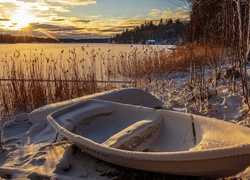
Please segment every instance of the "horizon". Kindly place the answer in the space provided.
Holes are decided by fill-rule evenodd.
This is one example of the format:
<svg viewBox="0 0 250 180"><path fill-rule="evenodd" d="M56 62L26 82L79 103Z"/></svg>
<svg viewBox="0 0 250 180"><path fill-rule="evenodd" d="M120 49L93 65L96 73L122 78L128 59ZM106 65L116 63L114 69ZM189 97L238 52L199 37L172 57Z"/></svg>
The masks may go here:
<svg viewBox="0 0 250 180"><path fill-rule="evenodd" d="M120 0L64 0L57 2L54 0L38 0L34 1L26 0L2 0L0 3L0 29L2 34L9 34L16 36L47 37L56 39L69 38L75 39L98 38L108 38L121 33L128 28L129 29L139 26L145 22L148 21L158 22L161 18L165 20L170 19L188 19L187 8L186 10L187 5L184 1L176 0L137 0L136 3L131 0L124 1Z"/></svg>

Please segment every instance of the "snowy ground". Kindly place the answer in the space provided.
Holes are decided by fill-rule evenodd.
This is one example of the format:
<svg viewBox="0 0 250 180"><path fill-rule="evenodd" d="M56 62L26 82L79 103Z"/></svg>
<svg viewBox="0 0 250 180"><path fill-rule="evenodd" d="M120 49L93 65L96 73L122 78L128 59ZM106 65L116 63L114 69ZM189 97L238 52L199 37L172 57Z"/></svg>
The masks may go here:
<svg viewBox="0 0 250 180"><path fill-rule="evenodd" d="M46 121L31 125L27 120L27 114L20 114L19 116L5 124L4 130L2 132L2 138L3 148L0 154L0 177L7 179L137 179L141 178L146 179L194 179L192 178L143 172L120 167L101 161L92 157L81 151L66 141L55 142L55 131ZM220 120L225 120L250 127L250 120L244 117L244 109L242 106L242 97L237 94L233 94L228 91L226 87L220 86L218 90L219 94L209 99L207 103L202 105L195 101L191 100L193 96L179 76L177 81L168 81L169 87L164 86L157 91L154 90L154 82L151 83L152 87L150 92L159 98L164 101L164 106L168 109L202 115L216 118ZM232 178L250 179L250 167L243 172L236 175ZM195 179L201 179L200 176Z"/></svg>
<svg viewBox="0 0 250 180"><path fill-rule="evenodd" d="M144 172L116 166L91 157L73 146L66 141L54 142L55 138L55 131L46 121L32 125L27 120L27 114L20 114L17 118L13 119L5 124L2 132L1 130L2 149L0 149L0 178L7 179L194 179L192 178L171 175L166 175ZM187 76L178 75L173 75L171 80L164 82L166 83L152 82L144 87L164 102L165 107L174 111L178 111L202 115L215 118L219 120L224 120L250 127L250 121L246 116L242 102L242 98L240 93L232 93L227 87L222 85L218 87L218 95L210 97L206 103L200 104L198 99L194 99L194 96L186 84ZM250 166L247 169L231 178L240 179L250 179ZM62 47L58 47L58 53L60 53ZM1 117L1 122L4 122L4 117ZM0 56L6 55L0 52ZM202 179L200 176L196 179ZM12 49L8 50L12 53ZM123 49L123 46L118 46Z"/></svg>

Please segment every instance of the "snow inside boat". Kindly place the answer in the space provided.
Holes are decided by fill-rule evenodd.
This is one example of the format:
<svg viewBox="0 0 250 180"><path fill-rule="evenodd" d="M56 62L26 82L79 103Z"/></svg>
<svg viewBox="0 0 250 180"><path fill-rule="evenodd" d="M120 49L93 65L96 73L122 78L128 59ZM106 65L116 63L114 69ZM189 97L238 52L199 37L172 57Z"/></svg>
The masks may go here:
<svg viewBox="0 0 250 180"><path fill-rule="evenodd" d="M172 111L144 107L100 100L90 100L79 102L59 110L49 115L47 119L57 132L65 137L85 152L95 157L108 162L126 167L149 171L172 174L181 175L213 177L225 177L233 175L243 170L250 165L250 129L246 127L223 121L205 117Z"/></svg>
<svg viewBox="0 0 250 180"><path fill-rule="evenodd" d="M121 88L123 89L119 89L108 91L97 93L90 95L64 101L57 103L49 104L36 109L30 113L28 118L30 123L35 124L39 122L43 122L45 121L47 116L51 113L62 108L87 99L97 99L128 104L137 105L141 105L147 107L158 108L162 106L163 104L164 103L152 95L148 92L141 89L135 88Z"/></svg>

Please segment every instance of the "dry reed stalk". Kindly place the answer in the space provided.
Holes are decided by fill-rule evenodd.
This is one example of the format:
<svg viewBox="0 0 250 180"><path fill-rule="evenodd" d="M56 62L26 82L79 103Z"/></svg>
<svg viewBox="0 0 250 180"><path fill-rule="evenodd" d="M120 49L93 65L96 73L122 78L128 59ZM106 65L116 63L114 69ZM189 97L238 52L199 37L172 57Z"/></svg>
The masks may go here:
<svg viewBox="0 0 250 180"><path fill-rule="evenodd" d="M46 57L43 52L39 53L35 53L30 56L30 59L25 56L23 56L17 51L8 59L4 60L3 75L6 79L15 79L10 82L4 82L0 81L0 92L3 98L2 101L4 108L9 115L13 115L17 112L22 111L30 111L45 104L77 97L88 94L94 93L98 90L94 71L90 72L84 71L84 67L77 58L75 50L74 49L70 51L69 58L65 60L62 56L55 60L52 56ZM53 82L39 81L37 80L56 80ZM74 80L74 82L67 82L67 80ZM25 81L25 79L29 79L31 81ZM90 65L95 67L95 64ZM65 83L61 80L66 80ZM16 78L19 81L15 81ZM85 81L88 83L83 83Z"/></svg>
<svg viewBox="0 0 250 180"><path fill-rule="evenodd" d="M108 90L108 89L122 87L119 85L109 83L113 80L124 79L133 81L132 87L140 87L144 89L154 80L162 79L171 73L187 71L190 69L190 62L192 62L192 67L195 69L194 74L194 82L202 83L198 78L198 70L212 62L209 59L215 60L221 57L218 49L218 55L214 56L214 49L209 50L209 46L205 46L197 44L190 44L182 46L177 46L171 53L165 48L153 48L150 46L144 46L142 50L132 46L130 52L119 52L117 56L113 55L113 47L103 54L100 49L95 49L89 46L82 46L79 52L74 48L67 52L62 50L60 54L55 58L51 55L47 56L43 50L31 53L30 57L21 54L20 52L16 51L13 56L7 57L3 60L4 66L3 76L12 79L31 79L32 81L28 82L22 81L0 82L0 92L3 98L3 104L6 110L10 115L17 111L30 111L42 105L73 98L97 92L103 89ZM97 84L97 80L104 80L110 82L101 86ZM39 82L38 79L47 79L51 82ZM202 67L198 66L202 63ZM160 84L157 88L162 86Z"/></svg>

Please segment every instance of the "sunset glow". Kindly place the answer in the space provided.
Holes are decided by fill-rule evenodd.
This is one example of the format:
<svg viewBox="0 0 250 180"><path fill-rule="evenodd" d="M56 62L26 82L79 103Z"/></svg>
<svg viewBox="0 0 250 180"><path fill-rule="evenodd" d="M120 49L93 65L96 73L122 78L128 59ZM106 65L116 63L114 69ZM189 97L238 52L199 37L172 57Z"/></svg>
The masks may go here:
<svg viewBox="0 0 250 180"><path fill-rule="evenodd" d="M179 6L185 6L184 1L176 0L171 0L171 2L167 0L136 0L136 4L133 0L120 1L122 0L67 0L59 1L53 0L49 1L33 0L4 0L0 2L0 32L3 34L19 35L23 31L29 32L32 36L41 37L47 37L48 33L51 37L60 38L74 38L78 39L83 38L96 38L113 36L122 32L127 29L130 29L145 23L147 21L152 21L157 24L162 17L165 20L172 18L173 19L186 19L188 13ZM173 1L180 5L174 5Z"/></svg>
<svg viewBox="0 0 250 180"><path fill-rule="evenodd" d="M15 26L16 29L19 29L27 27L30 24L28 23L35 22L35 18L34 15L33 15L29 13L25 10L19 10L15 12L12 16L11 21Z"/></svg>

